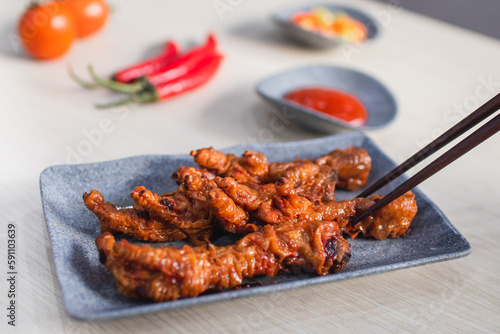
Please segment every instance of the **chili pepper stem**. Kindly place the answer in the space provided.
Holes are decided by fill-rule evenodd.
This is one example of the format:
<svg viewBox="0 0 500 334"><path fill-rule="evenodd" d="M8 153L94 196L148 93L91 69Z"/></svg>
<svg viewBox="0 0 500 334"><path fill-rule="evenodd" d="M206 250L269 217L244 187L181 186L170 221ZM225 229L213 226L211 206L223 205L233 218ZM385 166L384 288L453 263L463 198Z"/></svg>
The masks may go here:
<svg viewBox="0 0 500 334"><path fill-rule="evenodd" d="M139 94L133 95L128 98L108 103L95 105L96 108L101 109L106 109L120 106L125 105L134 104L147 103L156 101L159 99L157 94L155 93L157 92L150 91L146 91Z"/></svg>
<svg viewBox="0 0 500 334"><path fill-rule="evenodd" d="M139 79L137 82L129 84L122 83L112 80L101 77L95 73L92 65L89 65L88 68L90 74L95 83L100 86L119 92L129 94L134 94L140 92L148 86L147 81L143 79Z"/></svg>
<svg viewBox="0 0 500 334"><path fill-rule="evenodd" d="M79 85L84 88L87 89L93 89L102 87L94 82L92 82L86 81L77 76L73 69L71 65L68 64L67 66L67 70L69 77Z"/></svg>

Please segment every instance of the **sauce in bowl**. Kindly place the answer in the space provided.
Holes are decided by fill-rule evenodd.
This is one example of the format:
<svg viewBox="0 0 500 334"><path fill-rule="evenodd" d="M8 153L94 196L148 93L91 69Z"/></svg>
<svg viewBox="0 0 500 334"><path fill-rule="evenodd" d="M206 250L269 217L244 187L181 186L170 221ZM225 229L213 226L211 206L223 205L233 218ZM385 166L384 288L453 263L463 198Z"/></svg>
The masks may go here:
<svg viewBox="0 0 500 334"><path fill-rule="evenodd" d="M359 99L355 96L345 92L337 90L314 87L307 88L303 88L287 93L284 97L285 99L307 107L330 116L337 118L353 126L359 126L365 124L368 118L366 109Z"/></svg>

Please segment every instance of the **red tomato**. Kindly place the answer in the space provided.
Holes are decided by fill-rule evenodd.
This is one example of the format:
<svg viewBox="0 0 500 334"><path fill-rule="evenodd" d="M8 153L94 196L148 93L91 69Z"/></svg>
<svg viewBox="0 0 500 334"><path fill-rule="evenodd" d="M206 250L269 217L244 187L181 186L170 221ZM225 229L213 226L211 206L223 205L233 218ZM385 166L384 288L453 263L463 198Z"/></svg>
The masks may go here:
<svg viewBox="0 0 500 334"><path fill-rule="evenodd" d="M29 54L35 58L40 59L51 59L62 55L71 47L76 35L74 23L72 15L66 8L56 1L50 1L40 5L30 6L19 21L18 30L22 43Z"/></svg>
<svg viewBox="0 0 500 334"><path fill-rule="evenodd" d="M104 0L68 0L64 3L74 16L77 34L78 37L85 37L101 29L107 21L109 12L108 6Z"/></svg>

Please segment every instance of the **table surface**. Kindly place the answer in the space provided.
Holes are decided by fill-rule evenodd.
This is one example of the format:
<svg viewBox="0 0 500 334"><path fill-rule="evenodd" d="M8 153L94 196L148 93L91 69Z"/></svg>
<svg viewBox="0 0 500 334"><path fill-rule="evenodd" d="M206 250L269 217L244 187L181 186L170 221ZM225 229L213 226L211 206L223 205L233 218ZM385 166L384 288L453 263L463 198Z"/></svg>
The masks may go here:
<svg viewBox="0 0 500 334"><path fill-rule="evenodd" d="M495 332L500 324L500 267L498 185L499 137L494 137L424 183L421 188L442 210L472 244L472 254L466 258L377 275L272 294L177 310L94 323L81 322L71 318L65 311L58 284L40 200L38 178L44 168L56 164L104 161L137 155L186 153L195 148L210 146L220 148L247 142L279 142L321 137L292 122L277 131L269 131L272 110L255 94L255 85L260 79L283 70L318 63L349 67L365 72L379 79L394 93L399 105L399 116L388 128L367 133L395 162L399 163L500 91L500 41L380 3L358 0L350 2L375 16L383 28L381 35L370 46L319 51L300 47L283 38L268 19L272 11L286 5L286 1L240 1L154 2L112 1L113 13L106 29L94 37L77 42L67 56L56 61L38 62L28 59L19 49L15 33L16 20L27 3L2 0L0 34L0 114L0 157L1 266L0 297L2 308L7 306L7 224L15 224L17 253L16 328L9 326L4 314L0 327L14 333L60 333L169 332L176 333L212 331L234 333L261 332L395 332ZM80 75L85 76L85 66L91 62L100 73L107 74L154 53L166 38L175 38L185 46L202 40L209 31L216 32L226 58L220 71L211 83L202 89L167 102L104 111L93 108L93 103L108 101L117 97L106 92L82 90L68 78L66 67L69 63ZM103 123L112 124L103 135L86 147L88 133L100 128Z"/></svg>
<svg viewBox="0 0 500 334"><path fill-rule="evenodd" d="M500 21L496 19L499 11L500 13L500 2L493 0L435 0L431 2L426 1L398 0L403 8L446 22L489 36L500 39ZM393 0L375 0L387 3L393 3Z"/></svg>

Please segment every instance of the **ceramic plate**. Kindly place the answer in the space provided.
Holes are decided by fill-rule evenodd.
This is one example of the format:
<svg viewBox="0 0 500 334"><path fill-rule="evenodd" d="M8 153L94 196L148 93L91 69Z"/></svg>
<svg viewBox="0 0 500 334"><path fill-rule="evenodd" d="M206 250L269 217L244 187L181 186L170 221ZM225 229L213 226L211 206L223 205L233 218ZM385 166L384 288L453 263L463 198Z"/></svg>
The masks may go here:
<svg viewBox="0 0 500 334"><path fill-rule="evenodd" d="M337 38L323 35L319 33L304 29L298 26L291 21L292 16L299 12L307 12L314 8L321 7L327 8L332 12L343 12L364 24L367 29L367 39L361 44L365 44L373 40L378 34L380 29L374 18L360 10L351 7L333 4L315 4L311 5L305 5L290 7L277 11L273 14L272 19L281 29L284 33L294 40L302 44L318 48L325 49L335 47L343 43L348 43L339 38Z"/></svg>
<svg viewBox="0 0 500 334"><path fill-rule="evenodd" d="M94 241L99 234L98 219L83 205L82 194L93 189L100 190L106 200L121 206L133 204L128 194L138 185L143 185L155 192L162 193L178 188L169 176L181 165L193 165L190 155L151 155L134 157L113 161L89 164L53 166L43 171L40 178L42 203L53 253L55 266L65 306L69 314L79 319L98 320L180 308L275 292L323 283L332 284L336 281L411 267L424 264L457 258L470 254L470 244L450 223L440 210L420 191L415 190L419 210L412 224L411 231L406 237L381 241L360 238L350 241L352 257L348 264L340 273L319 277L312 274L286 274L275 277L259 277L251 280L251 287L203 295L194 298L158 303L129 299L122 296L117 292L114 278L100 262ZM355 132L306 141L283 143L248 145L229 148L223 151L240 155L246 149L261 151L273 161L281 161L320 156L338 147L343 148L354 145L366 148L374 161L369 181L373 182L394 166L393 162L369 139L362 134ZM337 200L354 198L357 193L342 191L337 191ZM380 192L384 194L395 186L385 186ZM216 240L218 245L227 243L228 239Z"/></svg>
<svg viewBox="0 0 500 334"><path fill-rule="evenodd" d="M262 98L280 111L294 115L297 122L310 129L322 132L336 132L348 130L373 130L382 128L390 124L397 114L397 104L391 92L381 83L369 75L347 68L325 65L314 65L285 71L274 75L259 82L256 88L257 92ZM319 87L343 91L356 96L366 108L368 116L367 122L361 126L352 126L341 120L301 105L285 100L283 96L292 91L306 87Z"/></svg>

